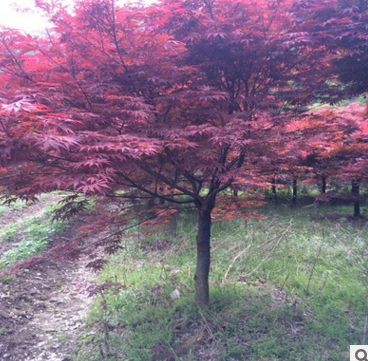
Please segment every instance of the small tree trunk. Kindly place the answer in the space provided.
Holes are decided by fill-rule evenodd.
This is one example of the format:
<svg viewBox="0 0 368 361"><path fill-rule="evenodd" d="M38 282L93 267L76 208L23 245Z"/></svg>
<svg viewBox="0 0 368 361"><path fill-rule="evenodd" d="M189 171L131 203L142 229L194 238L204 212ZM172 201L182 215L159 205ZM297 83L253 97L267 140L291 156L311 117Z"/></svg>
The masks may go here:
<svg viewBox="0 0 368 361"><path fill-rule="evenodd" d="M155 204L155 198L149 198L147 204L147 209L149 209L154 208Z"/></svg>
<svg viewBox="0 0 368 361"><path fill-rule="evenodd" d="M360 209L360 198L359 200L360 194L360 185L359 181L353 180L352 179L352 184L351 182L352 187L351 191L353 195L354 199L354 217L359 217L361 216Z"/></svg>
<svg viewBox="0 0 368 361"><path fill-rule="evenodd" d="M274 176L271 181L272 186L272 190L273 198L275 199L277 198L276 187L276 180Z"/></svg>
<svg viewBox="0 0 368 361"><path fill-rule="evenodd" d="M198 226L197 243L197 259L195 277L194 276L195 284L195 302L199 304L207 305L209 302L209 280L210 258L210 247L211 225L211 211L205 210L199 210Z"/></svg>
<svg viewBox="0 0 368 361"><path fill-rule="evenodd" d="M175 213L167 224L166 227L166 231L168 234L169 235L175 237L177 232L177 213Z"/></svg>
<svg viewBox="0 0 368 361"><path fill-rule="evenodd" d="M164 205L165 204L165 200L163 198L159 198L159 203L160 205ZM159 193L162 194L163 194L163 188L161 187L159 187Z"/></svg>
<svg viewBox="0 0 368 361"><path fill-rule="evenodd" d="M325 176L322 176L322 194L326 193L327 184L327 180Z"/></svg>
<svg viewBox="0 0 368 361"><path fill-rule="evenodd" d="M294 205L296 205L297 201L297 179L294 179L293 182L292 189L293 187L292 203Z"/></svg>

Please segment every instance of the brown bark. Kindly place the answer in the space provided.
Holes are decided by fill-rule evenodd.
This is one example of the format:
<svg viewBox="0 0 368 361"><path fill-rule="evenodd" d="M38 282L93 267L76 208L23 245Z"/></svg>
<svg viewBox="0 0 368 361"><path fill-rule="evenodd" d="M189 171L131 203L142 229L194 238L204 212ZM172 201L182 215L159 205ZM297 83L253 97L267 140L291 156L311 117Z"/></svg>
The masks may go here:
<svg viewBox="0 0 368 361"><path fill-rule="evenodd" d="M205 305L209 304L209 281L210 259L210 247L211 225L211 211L205 210L199 210L198 224L197 245L197 259L195 277L195 299L196 303L200 304Z"/></svg>

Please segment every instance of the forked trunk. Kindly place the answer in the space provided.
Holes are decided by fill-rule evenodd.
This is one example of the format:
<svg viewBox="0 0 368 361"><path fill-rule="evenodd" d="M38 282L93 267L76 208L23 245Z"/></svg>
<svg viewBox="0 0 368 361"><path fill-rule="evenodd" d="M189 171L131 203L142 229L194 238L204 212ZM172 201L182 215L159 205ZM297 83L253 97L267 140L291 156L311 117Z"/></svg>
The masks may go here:
<svg viewBox="0 0 368 361"><path fill-rule="evenodd" d="M210 247L211 225L211 212L207 210L205 211L199 210L198 226L197 243L197 259L195 277L195 302L199 304L207 305L209 302L209 281L210 259Z"/></svg>
<svg viewBox="0 0 368 361"><path fill-rule="evenodd" d="M360 185L359 181L353 180L352 183L352 189L351 189L354 199L354 217L359 217L361 216L360 209Z"/></svg>

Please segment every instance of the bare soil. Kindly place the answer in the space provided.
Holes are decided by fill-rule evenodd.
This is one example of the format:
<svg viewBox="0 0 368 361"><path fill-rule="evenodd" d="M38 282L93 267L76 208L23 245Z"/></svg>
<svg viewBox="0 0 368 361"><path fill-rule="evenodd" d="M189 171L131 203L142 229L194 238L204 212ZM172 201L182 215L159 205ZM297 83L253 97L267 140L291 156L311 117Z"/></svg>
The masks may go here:
<svg viewBox="0 0 368 361"><path fill-rule="evenodd" d="M88 305L91 301L88 297L86 290L94 281L95 275L85 267L85 261L74 262L58 261L51 259L46 259L27 271L23 271L14 278L6 282L0 282L0 361L65 361L72 360L71 351L82 330L84 317L87 313ZM31 214L34 215L42 210L46 203L57 201L49 197L45 202L35 204L16 211L7 211L0 219L0 228L5 226ZM78 220L69 226L63 234L53 237L49 246L53 246L64 242L77 232L78 228L83 224Z"/></svg>

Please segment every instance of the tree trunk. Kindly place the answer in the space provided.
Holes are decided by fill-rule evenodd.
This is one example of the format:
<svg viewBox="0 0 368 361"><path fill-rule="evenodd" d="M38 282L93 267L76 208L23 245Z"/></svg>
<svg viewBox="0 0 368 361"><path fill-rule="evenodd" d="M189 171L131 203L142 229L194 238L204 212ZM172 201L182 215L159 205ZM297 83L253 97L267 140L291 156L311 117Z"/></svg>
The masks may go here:
<svg viewBox="0 0 368 361"><path fill-rule="evenodd" d="M274 176L271 181L272 186L272 190L273 198L275 199L277 198L276 187L276 180Z"/></svg>
<svg viewBox="0 0 368 361"><path fill-rule="evenodd" d="M209 304L209 280L210 258L210 247L211 225L211 211L199 209L199 214L198 222L197 247L197 259L195 277L194 276L195 284L195 301L196 303L205 305Z"/></svg>
<svg viewBox="0 0 368 361"><path fill-rule="evenodd" d="M162 205L166 204L165 203L165 200L162 198L159 199L159 204ZM162 194L163 194L163 188L161 187L159 187L159 193Z"/></svg>
<svg viewBox="0 0 368 361"><path fill-rule="evenodd" d="M147 209L150 209L154 207L155 205L155 199L153 198L149 198L147 204Z"/></svg>
<svg viewBox="0 0 368 361"><path fill-rule="evenodd" d="M351 191L353 195L354 201L354 217L359 217L361 216L360 209L360 198L359 200L360 194L360 185L359 181L353 180L352 179L352 184L351 182L352 187Z"/></svg>
<svg viewBox="0 0 368 361"><path fill-rule="evenodd" d="M167 224L165 228L166 228L166 233L169 235L173 237L176 237L177 231L177 213L174 213L171 218Z"/></svg>
<svg viewBox="0 0 368 361"><path fill-rule="evenodd" d="M293 182L292 189L293 187L292 203L294 205L296 205L297 201L297 179L294 179Z"/></svg>
<svg viewBox="0 0 368 361"><path fill-rule="evenodd" d="M327 180L325 176L322 176L322 194L326 193L327 184Z"/></svg>

